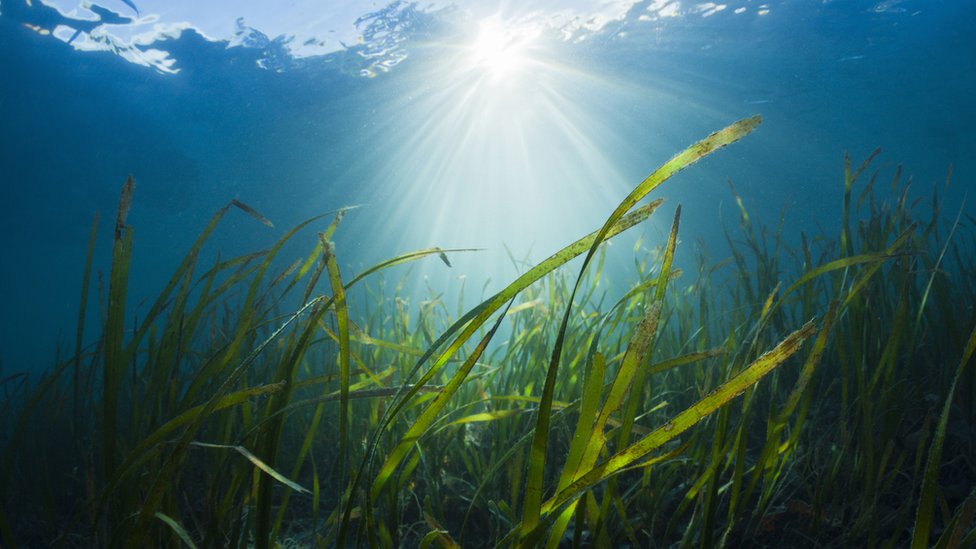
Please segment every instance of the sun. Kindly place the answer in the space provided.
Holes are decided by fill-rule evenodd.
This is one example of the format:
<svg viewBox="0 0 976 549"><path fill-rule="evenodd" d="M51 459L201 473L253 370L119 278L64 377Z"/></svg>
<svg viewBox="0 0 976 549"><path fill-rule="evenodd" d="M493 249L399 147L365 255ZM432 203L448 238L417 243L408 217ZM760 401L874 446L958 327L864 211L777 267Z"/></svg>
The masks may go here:
<svg viewBox="0 0 976 549"><path fill-rule="evenodd" d="M484 71L494 80L504 80L510 78L526 66L528 59L526 47L533 38L530 33L507 28L496 19L492 18L484 21L480 24L477 38L470 47L469 60L472 67Z"/></svg>

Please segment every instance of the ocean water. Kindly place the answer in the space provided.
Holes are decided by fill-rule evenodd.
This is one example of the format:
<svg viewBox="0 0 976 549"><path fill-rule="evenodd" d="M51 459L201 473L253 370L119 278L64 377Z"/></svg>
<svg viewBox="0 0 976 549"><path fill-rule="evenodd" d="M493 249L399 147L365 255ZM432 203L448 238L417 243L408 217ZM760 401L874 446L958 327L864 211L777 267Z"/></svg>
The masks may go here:
<svg viewBox="0 0 976 549"><path fill-rule="evenodd" d="M532 483L554 501L574 477L591 503L564 532L548 503L539 514L555 545L751 547L958 545L976 541L968 511L976 500L974 364L976 123L976 3L970 0L643 0L189 2L184 0L0 0L0 546L145 546L398 545L491 546L512 535L533 546ZM301 222L325 213L282 248L265 281L307 256L339 208L349 207L330 240L314 295L332 295L329 275L345 280L395 255L432 247L455 249L373 275L331 310L317 306L290 317L304 299L274 300L281 283L250 303L245 279L195 316L170 298L161 316L144 323L156 298L213 214L234 203L201 252L191 281L216 262L268 248ZM464 312L558 249L597 229L635 186L665 161L712 132L756 114L763 118L755 132L677 173L647 197L666 200L655 215L602 248L600 277L566 307L579 260L518 295L506 315L474 319L453 349L435 341ZM133 243L123 328L106 312L113 239L124 232ZM678 205L681 219L671 285L649 292ZM852 193L853 219L844 220L845 155L853 168L873 158ZM87 309L79 312L87 242L98 220ZM136 186L123 231L116 223L121 189L131 175ZM794 288L793 280L825 263L830 269ZM78 316L86 321L80 356L75 354ZM818 331L826 337L822 356L811 342Z"/></svg>
<svg viewBox="0 0 976 549"><path fill-rule="evenodd" d="M250 205L275 222L272 231L238 214L217 235L225 254L263 248L300 220L341 206L358 205L335 236L340 256L350 272L401 251L429 246L482 248L481 252L457 255L453 272L427 265L416 270L454 293L460 276L495 287L514 273L507 253L536 260L599 225L621 198L653 168L698 138L744 116L761 113L765 122L756 134L675 179L656 194L684 206L683 241L708 243L714 257L722 256L721 228L737 216L726 182L730 179L748 204L769 221L785 210L792 234L836 224L845 151L857 163L878 146L883 166L902 165L923 196L954 168L950 204L961 202L975 177L976 5L964 0L649 2L406 3L347 2L333 8L303 1L278 7L244 4L36 1L13 0L0 3L0 213L3 265L0 280L0 356L6 371L45 368L73 334L87 232L95 212L101 214L100 250L107 251L120 185L130 173L138 183L130 223L136 230L134 302L157 291L211 214L234 197ZM649 227L648 239L661 238L668 221ZM105 269L107 252L95 261Z"/></svg>

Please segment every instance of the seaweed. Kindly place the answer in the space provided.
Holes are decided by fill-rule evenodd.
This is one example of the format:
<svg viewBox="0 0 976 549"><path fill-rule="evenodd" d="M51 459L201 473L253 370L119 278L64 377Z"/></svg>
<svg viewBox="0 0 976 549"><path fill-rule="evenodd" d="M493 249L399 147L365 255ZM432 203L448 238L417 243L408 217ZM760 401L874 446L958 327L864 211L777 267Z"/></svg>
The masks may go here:
<svg viewBox="0 0 976 549"><path fill-rule="evenodd" d="M617 296L602 275L608 240L639 225L661 209L662 199L639 203L674 174L757 129L759 117L739 121L677 154L635 187L598 229L559 250L471 309L454 314L435 289L418 305L386 282L394 267L434 258L451 268L449 255L473 250L434 247L403 253L349 276L338 268L344 208L312 218L286 232L267 250L199 265L212 235L231 208L273 228L259 211L235 199L215 213L141 319L132 319L126 302L135 230L128 222L135 181L129 177L120 194L99 339L85 345L98 219L93 222L84 265L75 348L38 379L15 373L0 377L0 540L4 546L188 547L359 546L703 546L966 546L976 542L976 466L971 462L976 376L971 366L976 339L974 312L954 304L975 302L973 225L943 215L937 193L927 218L918 215L899 167L884 198L872 154L853 171L846 155L837 234L801 235L793 248L782 217L771 231L729 183L740 219L737 235L727 232L731 257L712 264L702 255L695 280L685 284L675 258L682 210L676 207L667 239L651 250L636 245L631 287ZM282 247L312 232L308 254L281 266ZM580 271L566 274L563 266L581 256Z"/></svg>

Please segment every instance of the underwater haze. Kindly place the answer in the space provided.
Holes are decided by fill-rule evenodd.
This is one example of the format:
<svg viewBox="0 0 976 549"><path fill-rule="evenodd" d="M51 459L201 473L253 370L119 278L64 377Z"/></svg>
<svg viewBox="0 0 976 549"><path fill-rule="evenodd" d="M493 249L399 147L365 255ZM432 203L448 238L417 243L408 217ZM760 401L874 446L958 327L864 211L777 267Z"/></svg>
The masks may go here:
<svg viewBox="0 0 976 549"><path fill-rule="evenodd" d="M0 547L765 547L973 547L976 539L976 130L976 2L969 0L533 0L379 1L0 0Z"/></svg>
<svg viewBox="0 0 976 549"><path fill-rule="evenodd" d="M335 237L345 264L360 266L411 249L432 246L484 249L457 256L453 270L422 266L452 295L462 274L473 292L489 277L495 289L514 273L505 246L519 259L539 260L598 223L648 170L710 130L755 113L765 117L762 130L736 150L719 156L661 193L685 208L688 220L682 240L714 242L713 257L722 256L721 223L736 219L726 181L772 219L786 207L788 223L798 229L830 224L839 199L837 179L845 150L856 160L880 146L884 164L901 164L921 191L943 183L950 165L956 169L951 197L960 199L975 174L976 6L963 0L736 2L486 2L421 4L402 2L289 3L287 7L248 3L11 1L0 7L0 163L3 266L0 282L0 354L6 371L49 367L57 346L72 340L88 228L96 211L102 215L100 239L108 238L119 187L130 173L138 183L130 223L138 230L132 303L156 292L212 212L235 197L260 211L277 226L271 231L246 219L233 219L225 253L263 248L300 220L341 206L359 205Z"/></svg>

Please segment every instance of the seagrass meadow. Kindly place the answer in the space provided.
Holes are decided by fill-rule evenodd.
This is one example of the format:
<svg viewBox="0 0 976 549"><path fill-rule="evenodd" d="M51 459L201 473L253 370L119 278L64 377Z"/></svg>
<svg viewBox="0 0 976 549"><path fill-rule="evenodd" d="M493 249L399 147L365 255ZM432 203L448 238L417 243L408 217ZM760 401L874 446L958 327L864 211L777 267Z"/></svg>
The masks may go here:
<svg viewBox="0 0 976 549"><path fill-rule="evenodd" d="M761 123L759 116L736 122L680 152L642 181L590 235L567 235L567 245L470 310L458 309L434 290L421 302L411 302L387 276L391 267L417 261L449 262L453 249L429 248L403 254L356 273L341 272L333 239L347 210L329 212L295 227L270 249L206 263L200 260L225 216L244 214L269 225L257 210L235 199L212 217L160 293L137 319L126 313L131 250L139 245L126 214L137 195L131 178L123 185L112 243L89 239L75 342L43 376L0 372L0 545L14 547L963 547L976 546L976 374L971 360L976 343L976 220L945 204L939 192L918 200L900 170L875 168L870 158L848 160L836 189L840 226L823 226L820 234L790 234L785 219L769 229L732 190L740 219L727 229L728 259L681 266L675 260L682 210L653 196L674 173L745 137ZM636 248L627 292L610 298L602 273L607 241L654 216L668 217L672 229L650 252ZM283 264L279 253L292 237L315 234L317 244L294 264ZM100 285L94 250L109 245L112 257ZM101 323L86 323L85 311L95 307Z"/></svg>

